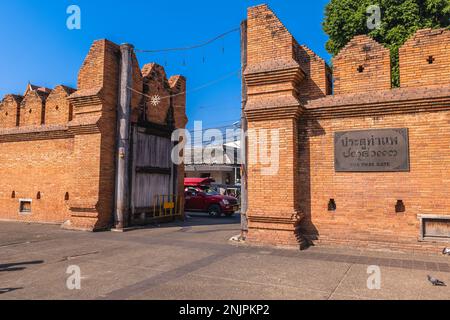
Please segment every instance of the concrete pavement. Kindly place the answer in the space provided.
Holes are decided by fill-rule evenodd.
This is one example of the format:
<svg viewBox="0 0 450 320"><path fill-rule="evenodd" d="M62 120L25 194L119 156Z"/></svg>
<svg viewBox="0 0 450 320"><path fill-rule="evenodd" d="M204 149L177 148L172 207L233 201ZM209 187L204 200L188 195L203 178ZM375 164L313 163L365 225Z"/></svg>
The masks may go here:
<svg viewBox="0 0 450 320"><path fill-rule="evenodd" d="M124 233L87 233L61 230L58 226L0 222L0 299L214 299L281 299L286 300L309 299L450 299L450 287L433 287L425 277L430 274L450 284L450 257L434 255L418 255L360 250L344 248L316 247L303 251L231 244L228 240L239 232L239 217L215 219L195 213L189 221L173 223ZM66 272L68 266L79 266L81 273L81 290L68 290L66 283L69 276ZM367 285L369 265L379 266L381 273L381 289L368 290Z"/></svg>

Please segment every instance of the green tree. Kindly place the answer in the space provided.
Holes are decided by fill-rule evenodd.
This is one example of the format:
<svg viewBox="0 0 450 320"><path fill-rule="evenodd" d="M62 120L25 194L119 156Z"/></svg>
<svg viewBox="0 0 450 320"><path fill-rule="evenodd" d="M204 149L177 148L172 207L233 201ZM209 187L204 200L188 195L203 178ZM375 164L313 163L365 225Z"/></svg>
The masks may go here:
<svg viewBox="0 0 450 320"><path fill-rule="evenodd" d="M392 83L393 87L399 87L399 58L398 49L404 44L407 39L419 29L428 28L441 28L450 26L450 0L331 0L326 7L325 14L325 19L323 25L324 30L329 36L329 40L326 45L327 50L334 56L356 35L367 34L380 43L391 50L392 69ZM381 12L380 25L376 28L369 29L367 22L369 15L366 9L372 5L380 6Z"/></svg>

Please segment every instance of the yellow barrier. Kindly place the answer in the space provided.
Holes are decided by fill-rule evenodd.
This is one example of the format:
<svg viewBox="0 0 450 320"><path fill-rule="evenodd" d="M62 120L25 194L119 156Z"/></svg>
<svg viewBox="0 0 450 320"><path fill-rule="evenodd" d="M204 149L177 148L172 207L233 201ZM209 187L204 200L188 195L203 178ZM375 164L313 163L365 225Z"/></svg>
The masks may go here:
<svg viewBox="0 0 450 320"><path fill-rule="evenodd" d="M182 211L183 205L181 202L183 198L177 195L156 195L154 201L154 206L153 211L154 215L154 219L170 217L179 217L184 215Z"/></svg>

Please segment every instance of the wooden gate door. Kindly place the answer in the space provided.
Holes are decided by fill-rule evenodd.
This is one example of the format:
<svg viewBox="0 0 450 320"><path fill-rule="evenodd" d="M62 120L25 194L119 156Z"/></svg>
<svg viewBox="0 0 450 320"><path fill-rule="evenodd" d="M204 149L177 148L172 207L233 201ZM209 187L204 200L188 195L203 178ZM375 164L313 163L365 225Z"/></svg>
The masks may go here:
<svg viewBox="0 0 450 320"><path fill-rule="evenodd" d="M143 224L155 219L178 215L177 209L178 205L178 198L175 194L177 177L176 176L177 170L171 159L171 154L173 146L171 139L170 133L164 131L160 132L136 125L132 126L132 149L133 155L131 169L131 221L132 224Z"/></svg>

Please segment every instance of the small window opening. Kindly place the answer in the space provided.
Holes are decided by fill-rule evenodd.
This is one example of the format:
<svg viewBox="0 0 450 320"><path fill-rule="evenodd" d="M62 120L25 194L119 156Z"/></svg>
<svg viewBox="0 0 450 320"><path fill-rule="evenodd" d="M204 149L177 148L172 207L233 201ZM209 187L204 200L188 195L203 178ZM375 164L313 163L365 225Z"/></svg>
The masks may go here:
<svg viewBox="0 0 450 320"><path fill-rule="evenodd" d="M32 109L30 109L29 111L30 115L32 113Z"/></svg>
<svg viewBox="0 0 450 320"><path fill-rule="evenodd" d="M20 200L20 213L31 213L31 207L32 201L30 200Z"/></svg>
<svg viewBox="0 0 450 320"><path fill-rule="evenodd" d="M397 202L395 208L396 213L404 213L406 210L405 206L402 200L397 200Z"/></svg>
<svg viewBox="0 0 450 320"><path fill-rule="evenodd" d="M65 201L69 201L70 197L68 192L66 192L65 195Z"/></svg>
<svg viewBox="0 0 450 320"><path fill-rule="evenodd" d="M39 200L41 199L41 192L39 191L36 196L36 199Z"/></svg>
<svg viewBox="0 0 450 320"><path fill-rule="evenodd" d="M8 112L7 113L6 111L5 116L8 116Z"/></svg>
<svg viewBox="0 0 450 320"><path fill-rule="evenodd" d="M359 73L362 73L364 70L365 69L364 66L360 65L357 70L358 70Z"/></svg>
<svg viewBox="0 0 450 320"><path fill-rule="evenodd" d="M429 64L433 64L435 60L436 59L432 56L430 56L427 58L427 61Z"/></svg>
<svg viewBox="0 0 450 320"><path fill-rule="evenodd" d="M15 191L12 191L11 198L14 198L12 199L16 198L16 194Z"/></svg>
<svg viewBox="0 0 450 320"><path fill-rule="evenodd" d="M336 203L334 199L330 199L329 203L328 204L328 211L336 211L337 208Z"/></svg>
<svg viewBox="0 0 450 320"><path fill-rule="evenodd" d="M58 110L59 110L59 106L56 106L55 109Z"/></svg>

